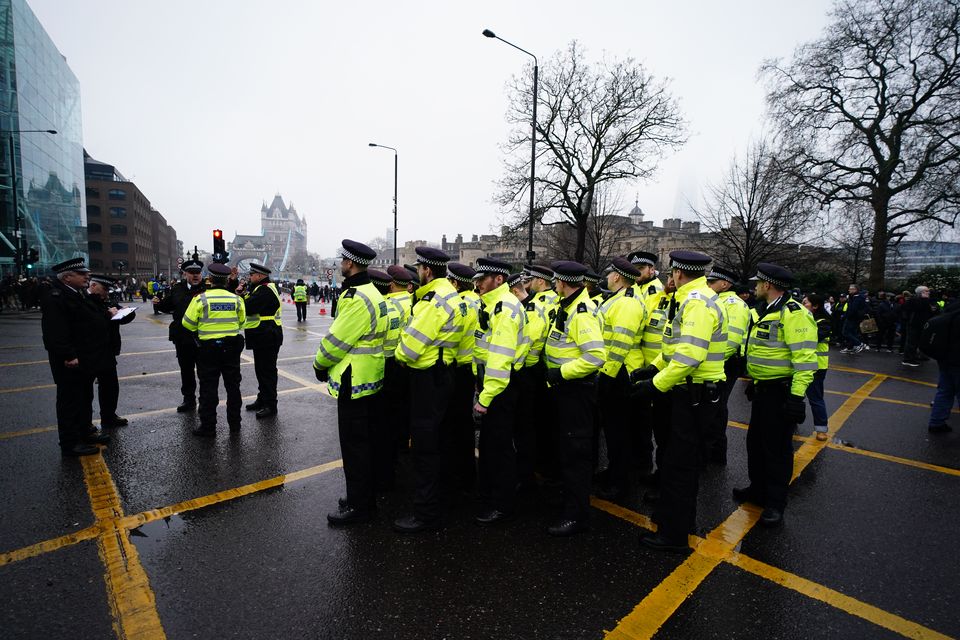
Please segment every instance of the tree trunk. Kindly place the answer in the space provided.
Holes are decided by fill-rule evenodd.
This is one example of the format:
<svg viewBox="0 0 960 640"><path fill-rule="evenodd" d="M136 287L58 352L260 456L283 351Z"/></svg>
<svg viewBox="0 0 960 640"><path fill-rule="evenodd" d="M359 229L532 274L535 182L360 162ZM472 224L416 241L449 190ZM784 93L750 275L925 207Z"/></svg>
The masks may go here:
<svg viewBox="0 0 960 640"><path fill-rule="evenodd" d="M889 197L879 196L873 199L874 219L874 227L871 242L871 255L867 290L875 292L883 289L888 241L887 220L889 203Z"/></svg>
<svg viewBox="0 0 960 640"><path fill-rule="evenodd" d="M582 264L584 263L584 257L585 253L587 228L589 221L589 216L579 216L577 219L576 231L577 235L574 260Z"/></svg>

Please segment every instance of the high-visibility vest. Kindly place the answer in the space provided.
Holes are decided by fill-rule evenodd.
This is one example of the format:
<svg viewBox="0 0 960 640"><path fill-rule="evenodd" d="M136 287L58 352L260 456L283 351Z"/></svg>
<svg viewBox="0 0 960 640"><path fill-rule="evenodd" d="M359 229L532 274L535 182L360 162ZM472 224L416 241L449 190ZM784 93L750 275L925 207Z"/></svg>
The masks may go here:
<svg viewBox="0 0 960 640"><path fill-rule="evenodd" d="M295 285L293 295L293 300L296 302L307 302L307 287L304 285Z"/></svg>
<svg viewBox="0 0 960 640"><path fill-rule="evenodd" d="M632 285L616 291L604 304L601 311L603 334L607 354L605 363L601 369L601 373L612 378L616 378L621 368L625 366L628 373L644 365L644 357L641 348L642 331L646 320L646 308L638 297Z"/></svg>
<svg viewBox="0 0 960 640"><path fill-rule="evenodd" d="M750 307L733 291L726 291L718 294L718 302L726 317L728 339L725 357L729 358L741 352L750 320Z"/></svg>
<svg viewBox="0 0 960 640"><path fill-rule="evenodd" d="M495 289L486 293L481 296L482 308L479 313L476 342L473 354L473 369L479 380L482 374L481 389L478 400L481 405L488 407L495 397L507 388L512 370L522 364L523 327L525 318L522 306L507 284L503 283Z"/></svg>
<svg viewBox="0 0 960 640"><path fill-rule="evenodd" d="M640 299L646 304L647 304L648 299L664 292L664 285L656 276L652 279L644 283L637 283L635 286ZM648 307L649 312L649 304Z"/></svg>
<svg viewBox="0 0 960 640"><path fill-rule="evenodd" d="M399 335L403 328L402 323L403 309L398 301L385 297L384 301L386 305L388 320L387 330L383 345L385 358L393 358L399 339Z"/></svg>
<svg viewBox="0 0 960 640"><path fill-rule="evenodd" d="M791 394L804 397L808 385L812 382L814 373L818 368L816 352L818 346L816 321L807 309L784 293L781 301L764 310L761 317L756 308L752 312L752 321L746 345L747 364L746 369L747 375L755 380L765 380L792 377Z"/></svg>
<svg viewBox="0 0 960 640"><path fill-rule="evenodd" d="M525 317L524 322L524 335L521 350L523 357L523 366L530 367L538 365L542 354L542 350L545 343L547 329L549 322L544 310L537 306L533 298L529 296L523 303Z"/></svg>
<svg viewBox="0 0 960 640"><path fill-rule="evenodd" d="M532 304L539 317L539 321L534 323L532 329L539 327L541 331L528 333L531 342L526 361L526 366L534 366L542 355L547 336L547 332L555 314L559 298L558 294L552 290L546 290L532 294L527 304Z"/></svg>
<svg viewBox="0 0 960 640"><path fill-rule="evenodd" d="M825 370L829 368L829 347L831 339L831 320L829 316L825 316L820 318L815 318L817 326L817 339L818 341L816 351L818 365L818 369Z"/></svg>
<svg viewBox="0 0 960 640"><path fill-rule="evenodd" d="M396 354L397 361L414 369L424 370L436 365L442 354L442 363L449 365L455 362L467 312L467 305L461 299L451 283L445 278L436 278L416 290L417 303L413 307L411 321L401 334Z"/></svg>
<svg viewBox="0 0 960 640"><path fill-rule="evenodd" d="M669 310L673 295L662 292L640 299L645 302L647 314L647 321L643 328L641 339L641 349L645 363L651 364L661 352L664 327L669 323Z"/></svg>
<svg viewBox="0 0 960 640"><path fill-rule="evenodd" d="M479 314L482 305L479 294L471 290L460 292L459 296L467 306L467 314L464 319L464 327L457 351L457 366L471 366L473 362L473 357L477 335L477 330Z"/></svg>
<svg viewBox="0 0 960 640"><path fill-rule="evenodd" d="M187 308L181 320L182 326L188 331L197 333L199 340L206 341L238 336L244 326L246 318L244 303L241 297L223 289L215 288L208 290L193 298Z"/></svg>
<svg viewBox="0 0 960 640"><path fill-rule="evenodd" d="M351 372L349 392L351 400L377 394L383 386L385 364L384 345L388 328L389 314L387 304L375 286L367 279L364 283L347 288L338 298L337 315L326 336L321 340L314 362L315 368L329 370L328 388L330 395L336 398L341 393L343 372L349 367Z"/></svg>
<svg viewBox="0 0 960 640"><path fill-rule="evenodd" d="M717 294L708 287L704 276L682 285L673 296L678 307L675 317L664 328L662 348L659 356L651 363L660 370L653 378L653 383L658 390L665 392L682 383L689 377L694 383L714 382L725 379L724 364L727 345L727 336L725 316L717 303Z"/></svg>
<svg viewBox="0 0 960 640"><path fill-rule="evenodd" d="M411 307L412 297L410 293L405 291L393 292L386 294L385 298L396 303L402 312L401 319L401 327L405 328L409 322L411 314Z"/></svg>
<svg viewBox="0 0 960 640"><path fill-rule="evenodd" d="M590 300L585 286L576 297L565 306L559 306L548 330L547 339L544 350L547 369L560 368L562 377L566 380L580 379L596 373L605 363L606 353L600 322L595 313L594 304Z"/></svg>
<svg viewBox="0 0 960 640"><path fill-rule="evenodd" d="M265 286L277 297L278 305L275 315L268 316L264 316L253 314L247 316L247 322L245 326L246 329L257 329L263 321L272 321L278 326L282 326L281 319L282 308L283 306L281 296L276 286L272 281L265 284L260 284L251 291L247 298L253 295L254 292L261 287Z"/></svg>

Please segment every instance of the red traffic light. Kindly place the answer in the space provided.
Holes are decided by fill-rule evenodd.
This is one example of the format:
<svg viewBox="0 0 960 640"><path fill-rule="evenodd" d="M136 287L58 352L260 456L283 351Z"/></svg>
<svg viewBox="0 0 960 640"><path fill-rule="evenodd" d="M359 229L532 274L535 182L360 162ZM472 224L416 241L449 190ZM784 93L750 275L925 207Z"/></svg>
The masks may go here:
<svg viewBox="0 0 960 640"><path fill-rule="evenodd" d="M218 229L214 229L216 230L213 230L213 235L215 239L219 239L222 238L222 230Z"/></svg>

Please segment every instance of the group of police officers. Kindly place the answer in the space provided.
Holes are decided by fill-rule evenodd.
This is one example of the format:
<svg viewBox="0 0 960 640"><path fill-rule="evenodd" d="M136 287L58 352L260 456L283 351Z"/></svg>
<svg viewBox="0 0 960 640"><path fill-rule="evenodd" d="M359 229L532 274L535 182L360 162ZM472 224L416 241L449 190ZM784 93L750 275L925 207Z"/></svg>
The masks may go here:
<svg viewBox="0 0 960 640"><path fill-rule="evenodd" d="M347 494L327 517L332 526L368 522L377 510L377 494L392 487L398 449L410 448L414 485L411 513L392 523L397 532L414 533L441 527L444 496L456 491L476 492L481 507L474 522L493 527L514 517L517 492L534 482L535 471L562 486L562 509L547 533L567 537L588 529L590 491L598 456L598 433L603 431L609 463L603 490L606 497L623 497L639 474L653 471L657 499L653 517L658 532L642 537L642 543L657 550L684 551L695 525L699 473L706 462L726 463L726 402L740 376L747 374L746 397L753 402L747 441L750 486L734 490L734 498L762 506L761 525L781 525L793 464L792 435L805 416L805 392L817 370L818 332L812 314L788 293L793 278L787 269L762 262L755 277L759 305L752 311L732 289L738 277L695 251L673 251L666 288L656 277L657 255L641 251L611 260L604 283L584 265L569 261L527 265L522 273L512 273L508 262L479 257L475 269L453 261L438 248L418 247L415 271L396 265L383 272L368 268L377 254L362 243L344 239L340 253L343 288L337 316L318 349L313 370L336 399ZM479 429L478 457L474 458L475 429Z"/></svg>
<svg viewBox="0 0 960 640"><path fill-rule="evenodd" d="M609 463L599 491L604 498L621 499L640 478L654 484L656 532L640 539L648 547L671 551L688 550L687 534L695 532L698 477L705 463L726 463L727 400L740 376L747 375L745 394L753 403L747 439L749 486L734 490L734 499L762 506L761 525L781 525L793 464L792 434L805 415L804 395L817 370L818 334L813 315L788 293L793 276L780 266L761 263L755 277L758 306L751 310L732 289L738 278L701 252L672 251L666 287L657 277L657 254L641 251L613 259L603 278L572 260L530 265L513 274L510 263L479 257L475 269L452 261L442 250L418 246L415 266L393 265L384 272L368 268L377 254L364 244L344 239L340 252L343 281L336 318L319 346L312 368L337 402L346 495L326 518L333 527L369 521L377 509L377 495L392 488L400 451L409 450L414 484L411 513L392 523L397 532L414 533L441 527L445 497L457 492L477 495L481 507L474 521L482 527L497 526L515 516L517 494L540 479L562 487L561 511L547 533L567 537L588 529L589 501L602 432ZM281 296L266 266L251 264L249 282L236 282L224 264L209 264L207 283L201 279L202 263L193 259L182 265L184 277L156 307L174 316L169 331L181 370L182 413L198 409L197 436L215 436L220 378L227 392L227 422L232 432L241 425L240 362L244 346L252 350L259 391L255 402L246 406L259 420L277 414L277 354L282 343ZM87 303L84 287L87 270L80 260L57 265L58 282L44 301L44 338L57 387L61 446L65 455L89 455L109 439L91 431L92 372L107 370L103 349L88 349L69 319L83 316L102 333L116 310Z"/></svg>

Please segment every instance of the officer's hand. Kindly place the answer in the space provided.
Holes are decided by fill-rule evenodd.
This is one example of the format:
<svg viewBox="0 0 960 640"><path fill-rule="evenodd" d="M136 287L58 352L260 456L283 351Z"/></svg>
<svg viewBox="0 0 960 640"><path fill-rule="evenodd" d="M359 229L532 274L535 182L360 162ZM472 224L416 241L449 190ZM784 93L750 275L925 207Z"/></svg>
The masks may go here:
<svg viewBox="0 0 960 640"><path fill-rule="evenodd" d="M314 367L315 377L320 382L329 382L329 369L323 369Z"/></svg>
<svg viewBox="0 0 960 640"><path fill-rule="evenodd" d="M79 360L76 358L72 358L74 359L64 361L64 365L68 368L77 368L79 365Z"/></svg>
<svg viewBox="0 0 960 640"><path fill-rule="evenodd" d="M554 386L561 384L564 380L562 375L561 370L558 366L557 368L548 368L546 378L549 385Z"/></svg>
<svg viewBox="0 0 960 640"><path fill-rule="evenodd" d="M805 419L805 399L803 396L791 395L787 400L785 406L785 413L789 420L797 424L802 423Z"/></svg>
<svg viewBox="0 0 960 640"><path fill-rule="evenodd" d="M629 377L631 383L636 383L642 380L652 379L659 371L655 365L648 365L632 372Z"/></svg>
<svg viewBox="0 0 960 640"><path fill-rule="evenodd" d="M155 304L159 304L160 302L160 301L159 297L154 296L152 299L152 303Z"/></svg>
<svg viewBox="0 0 960 640"><path fill-rule="evenodd" d="M754 398L755 394L755 386L753 380L747 382L746 387L745 385L744 393L748 401L752 402Z"/></svg>
<svg viewBox="0 0 960 640"><path fill-rule="evenodd" d="M631 395L634 399L643 400L648 400L653 398L656 394L660 393L654 384L652 378L641 380L632 386Z"/></svg>

